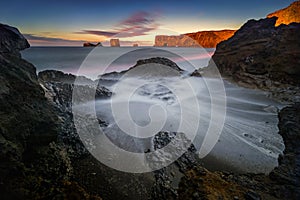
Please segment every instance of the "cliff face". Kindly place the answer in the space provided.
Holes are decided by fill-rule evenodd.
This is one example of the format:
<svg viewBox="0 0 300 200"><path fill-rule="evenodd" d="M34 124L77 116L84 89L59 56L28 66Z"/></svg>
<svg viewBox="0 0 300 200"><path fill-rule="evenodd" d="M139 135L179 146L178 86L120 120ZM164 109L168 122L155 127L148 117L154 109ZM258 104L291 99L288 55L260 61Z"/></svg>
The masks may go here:
<svg viewBox="0 0 300 200"><path fill-rule="evenodd" d="M184 35L175 36L159 35L155 37L155 46L158 47L198 47L199 45L196 41L189 37Z"/></svg>
<svg viewBox="0 0 300 200"><path fill-rule="evenodd" d="M201 46L205 48L215 48L218 43L229 38L233 35L235 31L233 30L223 30L219 31L202 31L194 33L188 33L183 35L175 36L159 35L155 37L155 46L161 47L165 46L174 47L178 46L179 47L196 47L200 45Z"/></svg>
<svg viewBox="0 0 300 200"><path fill-rule="evenodd" d="M296 23L292 23L289 25L282 25L275 28L276 19L275 17L258 20L250 20L237 31L234 36L227 40L222 42L218 45L210 63L211 65L213 60L222 75L239 84L247 87L264 89L270 91L274 91L274 96L279 95L279 100L281 97L286 99L281 99L284 101L290 98L295 99L299 97L298 90L296 89L300 83L300 62L299 58L300 54L300 47L299 43L300 39L300 24ZM287 95L287 88L292 88L291 94ZM285 93L282 95L279 93Z"/></svg>
<svg viewBox="0 0 300 200"><path fill-rule="evenodd" d="M190 33L186 34L188 36L197 41L198 44L205 48L215 48L219 42L226 40L234 35L235 31L236 30L222 30L220 31L203 31L194 33Z"/></svg>
<svg viewBox="0 0 300 200"><path fill-rule="evenodd" d="M272 13L267 15L268 18L275 17L277 17L278 18L276 22L276 26L278 26L282 24L286 24L287 25L293 22L295 22L300 23L300 2L299 0L294 2L291 5L283 9L281 9Z"/></svg>

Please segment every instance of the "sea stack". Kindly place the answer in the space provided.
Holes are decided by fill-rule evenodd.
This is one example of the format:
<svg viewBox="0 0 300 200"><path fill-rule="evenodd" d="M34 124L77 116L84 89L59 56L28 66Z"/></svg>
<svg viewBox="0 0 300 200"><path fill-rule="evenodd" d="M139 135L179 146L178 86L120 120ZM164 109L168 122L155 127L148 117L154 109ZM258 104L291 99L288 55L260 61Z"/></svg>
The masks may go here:
<svg viewBox="0 0 300 200"><path fill-rule="evenodd" d="M83 47L92 47L103 46L101 42L99 42L96 44L91 43L89 42L85 42L83 45Z"/></svg>
<svg viewBox="0 0 300 200"><path fill-rule="evenodd" d="M110 42L110 46L113 47L120 47L120 44L119 39L111 39Z"/></svg>

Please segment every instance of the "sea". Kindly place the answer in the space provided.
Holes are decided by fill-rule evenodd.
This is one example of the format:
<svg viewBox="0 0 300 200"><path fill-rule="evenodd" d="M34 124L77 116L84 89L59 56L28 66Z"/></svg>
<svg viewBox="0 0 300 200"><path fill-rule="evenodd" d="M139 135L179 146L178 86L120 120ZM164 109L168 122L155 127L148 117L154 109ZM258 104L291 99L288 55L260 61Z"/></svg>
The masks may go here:
<svg viewBox="0 0 300 200"><path fill-rule="evenodd" d="M277 125L278 121L277 112L283 105L267 97L266 93L261 91L243 88L231 83L220 77L220 81L214 78L192 77L188 76L192 71L208 66L215 49L192 48L182 48L130 47L99 47L95 48L73 47L32 47L22 52L22 57L34 64L38 72L45 70L58 70L68 73L85 76L95 81L100 75L114 71L119 72L131 68L141 59L156 57L166 57L175 63L186 72L177 76L170 76L163 71L150 65L145 66L146 70L138 77L129 76L108 87L114 94L111 101L98 99L94 105L98 115L109 124L104 131L108 134L110 139L125 149L135 152L142 152L152 147L138 139L133 139L124 134L128 130L133 130L135 138L143 138L147 136L144 128L154 122L153 130L159 127L159 131L176 132L182 124L189 128L183 129L187 132L192 131L190 127L196 125L197 129L192 141L197 150L201 152L210 125L214 128L222 124L218 137L212 148L206 145L207 155L202 159L205 166L212 170L222 170L242 172L269 173L278 163L278 155L284 151L284 145L281 137L278 133ZM161 78L154 78L148 75L147 69L152 69ZM128 108L129 116L124 114L124 108ZM123 114L116 117L116 110ZM221 83L223 87L215 87ZM133 127L132 122L138 125ZM221 109L225 104L225 110Z"/></svg>
<svg viewBox="0 0 300 200"><path fill-rule="evenodd" d="M116 71L122 71L134 66L137 60L145 58L158 57L167 57L174 61L182 68L188 71L193 71L201 67L207 66L209 60L215 49L213 48L208 49L200 48L189 48L167 47L163 48L149 47L99 47L95 48L87 47L32 47L21 52L22 56L36 66L38 72L49 69L59 70L68 73L87 76L88 78L95 79L101 74ZM184 66L184 62L186 63L187 60L193 66ZM85 69L80 71L84 74L77 74L80 67Z"/></svg>

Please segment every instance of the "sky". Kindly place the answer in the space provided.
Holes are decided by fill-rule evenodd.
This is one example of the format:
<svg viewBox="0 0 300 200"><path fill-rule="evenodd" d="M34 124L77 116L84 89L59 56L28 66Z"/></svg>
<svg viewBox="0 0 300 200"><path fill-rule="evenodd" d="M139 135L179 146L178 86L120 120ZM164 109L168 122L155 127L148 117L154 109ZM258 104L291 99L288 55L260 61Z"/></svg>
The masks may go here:
<svg viewBox="0 0 300 200"><path fill-rule="evenodd" d="M249 1L235 0L207 0L209 1L195 0L186 1L156 0L146 1L140 0L136 1L126 0L122 1L114 0L109 1L93 0L76 1L76 0L45 1L39 0L2 0L0 3L1 10L0 17L0 23L6 24L17 27L25 36L29 41L32 46L82 46L82 42L97 42L101 41L104 45L108 44L109 38L119 38L122 45L132 46L135 42L141 46L153 46L155 35L165 34L166 35L175 35L206 30L238 29L244 23L250 19L259 19L274 11L288 6L293 0L253 0Z"/></svg>

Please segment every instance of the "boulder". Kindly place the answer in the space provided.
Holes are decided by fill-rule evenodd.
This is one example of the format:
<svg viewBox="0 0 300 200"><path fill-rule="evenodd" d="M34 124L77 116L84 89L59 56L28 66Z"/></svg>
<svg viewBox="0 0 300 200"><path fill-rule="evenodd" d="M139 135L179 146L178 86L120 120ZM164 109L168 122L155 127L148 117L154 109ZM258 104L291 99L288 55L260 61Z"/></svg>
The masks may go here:
<svg viewBox="0 0 300 200"><path fill-rule="evenodd" d="M28 42L22 34L20 33L18 29L7 25L3 24L0 23L0 53L8 53L20 56L19 50L20 51L30 47L30 46Z"/></svg>
<svg viewBox="0 0 300 200"><path fill-rule="evenodd" d="M99 76L100 81L103 80L111 80L116 81L121 78L124 74L133 70L132 73L129 74L132 76L145 76L149 75L153 77L166 76L172 76L180 74L184 72L176 63L171 60L167 58L161 57L152 57L154 58L142 59L137 61L135 65L128 69L120 72L112 72L104 74ZM146 67L139 70L138 68L135 72L134 69L135 69L140 66L145 65L149 65L147 64L151 64L158 65L154 68ZM161 70L163 71L161 74L159 68L162 66L169 67L170 69L170 73L168 74L164 74L166 70Z"/></svg>

